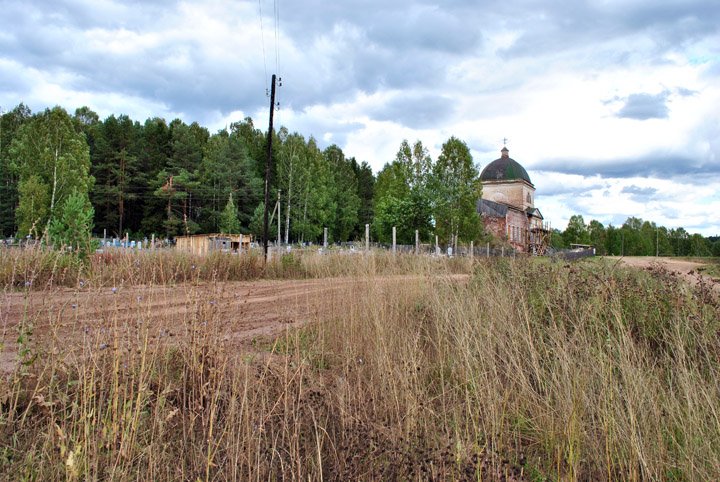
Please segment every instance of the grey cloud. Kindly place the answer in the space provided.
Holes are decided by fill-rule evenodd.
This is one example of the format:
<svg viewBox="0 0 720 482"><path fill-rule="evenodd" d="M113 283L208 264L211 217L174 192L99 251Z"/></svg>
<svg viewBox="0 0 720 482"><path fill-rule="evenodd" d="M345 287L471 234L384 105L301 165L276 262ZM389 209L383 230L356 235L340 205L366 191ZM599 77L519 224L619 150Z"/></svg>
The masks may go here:
<svg viewBox="0 0 720 482"><path fill-rule="evenodd" d="M312 70L312 58L309 66L293 66L296 72L287 72L290 76L301 71L307 79L299 89L293 91L293 97L301 106L321 102L325 103L348 97L358 91L373 93L386 88L395 89L427 88L445 80L447 68L463 54L475 50L482 41L480 16L484 9L472 7L473 3L457 1L439 6L435 3L419 1L351 1L329 3L318 0L309 0L300 8L285 9L283 16L283 27L294 43L304 49L312 49L320 39L331 42L337 50L327 67L332 70L332 84Z"/></svg>
<svg viewBox="0 0 720 482"><path fill-rule="evenodd" d="M576 196L595 190L606 188L608 184L599 182L588 185L584 184L578 184L554 182L550 182L536 185L538 192L542 192L542 195L547 196L569 195ZM532 175L536 172L542 172L546 174L550 171L530 171L532 180Z"/></svg>
<svg viewBox="0 0 720 482"><path fill-rule="evenodd" d="M674 47L719 30L714 19L720 17L720 3L694 1L624 2L618 7L599 6L597 2L578 2L569 10L565 4L533 0L501 1L450 0L443 2L424 0L348 0L340 2L305 0L301 2L281 2L280 21L283 39L300 53L292 58L283 56L287 50L281 50L280 69L285 82L280 99L300 111L311 105L346 101L360 92L373 93L387 88L405 90L412 99L414 89L422 93L447 82L448 68L482 46L484 29L491 27L520 32L519 40L503 54L508 57L533 55L539 57L638 32L649 35L660 49ZM192 40L173 45L172 40L160 38L158 44L139 55L89 52L79 41L82 31L92 28L132 28L139 32L153 32L179 8L179 2L167 0L122 2L82 0L33 1L5 0L0 25L0 58L12 58L51 77L73 71L74 82L70 87L93 93L110 92L150 99L201 121L206 112L227 112L238 109L252 113L266 105L261 50L237 52L235 57L219 62L211 59ZM388 117L394 110L409 126L428 126L433 115L447 115L448 109L439 96L420 109L406 114L405 105L390 105L376 115ZM660 102L638 107L638 98L628 98L622 114L634 118L668 116ZM592 60L603 65L631 62L634 56L628 51L593 49ZM161 62L177 51L187 52L191 64L185 68L170 67ZM336 48L330 57L315 58L316 46L322 42ZM262 0L266 17L272 15L270 1ZM272 26L266 23L266 42L272 37ZM232 20L242 26L248 18ZM513 81L520 83L526 80L524 76Z"/></svg>
<svg viewBox="0 0 720 482"><path fill-rule="evenodd" d="M640 196L651 196L658 192L658 190L650 187L644 188L634 185L626 186L620 191L623 193L635 195Z"/></svg>
<svg viewBox="0 0 720 482"><path fill-rule="evenodd" d="M681 176L715 176L720 175L720 159L714 159L711 153L704 157L692 157L684 154L652 153L641 157L631 158L620 158L606 161L575 159L546 159L539 163L544 171L556 172L589 176L598 175L617 178L636 177L677 178Z"/></svg>
<svg viewBox="0 0 720 482"><path fill-rule="evenodd" d="M410 93L398 95L381 107L372 112L372 116L378 120L386 120L398 122L412 128L421 129L429 127L445 120L453 113L452 100L444 96L440 96L432 94L420 94Z"/></svg>
<svg viewBox="0 0 720 482"><path fill-rule="evenodd" d="M368 37L375 43L389 45L393 45L396 50L401 51L409 49L414 50L418 49L443 52L453 54L458 54L474 49L481 40L480 31L478 26L473 27L466 19L452 14L452 10L447 10L436 7L425 7L412 14L403 14L397 18L388 18L376 23L368 29Z"/></svg>
<svg viewBox="0 0 720 482"><path fill-rule="evenodd" d="M683 97L690 97L698 94L698 91L693 90L681 87L680 87L675 90L677 94Z"/></svg>
<svg viewBox="0 0 720 482"><path fill-rule="evenodd" d="M647 202L653 199L658 190L652 187L642 188L638 186L634 185L624 186L620 193L629 194L631 199L638 202Z"/></svg>
<svg viewBox="0 0 720 482"><path fill-rule="evenodd" d="M638 93L629 95L624 105L617 114L618 117L640 120L667 118L669 114L669 110L667 104L669 92L665 91L655 95L644 93Z"/></svg>
<svg viewBox="0 0 720 482"><path fill-rule="evenodd" d="M673 0L661 2L630 2L606 3L574 2L571 10L563 3L538 3L530 0L510 3L497 7L501 14L510 10L513 14L509 23L523 32L514 45L502 52L507 57L527 56L571 50L591 43L595 44L606 39L641 33L646 34L655 46L653 61L661 61L665 51L720 31L716 20L720 15L720 4L716 2ZM594 54L607 55L602 49L595 49Z"/></svg>

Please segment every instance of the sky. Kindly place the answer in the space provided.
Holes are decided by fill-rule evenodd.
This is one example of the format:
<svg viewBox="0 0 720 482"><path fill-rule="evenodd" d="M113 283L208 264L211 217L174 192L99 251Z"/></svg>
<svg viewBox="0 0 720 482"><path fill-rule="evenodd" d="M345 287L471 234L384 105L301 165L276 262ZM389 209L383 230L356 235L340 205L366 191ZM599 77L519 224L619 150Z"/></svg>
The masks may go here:
<svg viewBox="0 0 720 482"><path fill-rule="evenodd" d="M35 112L59 104L71 112L86 105L103 117L125 114L140 122L150 117L195 121L215 132L249 115L260 129L267 130L269 100L266 94L273 72L282 77L274 123L307 136L314 136L322 147L337 143L347 156L368 162L376 173L393 160L402 140L421 140L435 159L448 137L455 136L466 142L479 169L499 157L505 138L512 157L526 168L536 189L535 203L552 226L563 230L572 214L618 226L631 216L709 236L720 235L720 0L433 0L250 0L246 1L98 0L0 0L0 108L7 112L22 101Z"/></svg>

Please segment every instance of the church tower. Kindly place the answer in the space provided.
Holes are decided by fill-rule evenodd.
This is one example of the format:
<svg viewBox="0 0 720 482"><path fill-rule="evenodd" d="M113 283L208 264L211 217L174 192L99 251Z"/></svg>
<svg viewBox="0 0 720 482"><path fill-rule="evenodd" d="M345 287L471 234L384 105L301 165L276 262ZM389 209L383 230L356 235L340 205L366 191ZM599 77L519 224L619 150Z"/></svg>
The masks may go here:
<svg viewBox="0 0 720 482"><path fill-rule="evenodd" d="M477 212L482 217L486 230L496 238L509 243L516 251L537 254L543 254L548 246L550 231L543 221L543 216L534 204L535 189L525 169L516 161L509 157L507 146L501 149L501 157L488 164L481 173L482 196L477 203Z"/></svg>
<svg viewBox="0 0 720 482"><path fill-rule="evenodd" d="M480 175L482 186L482 198L487 200L514 207L523 211L533 210L534 206L534 197L535 189L525 169L516 161L509 157L509 150L504 146L501 151L501 157L488 164Z"/></svg>

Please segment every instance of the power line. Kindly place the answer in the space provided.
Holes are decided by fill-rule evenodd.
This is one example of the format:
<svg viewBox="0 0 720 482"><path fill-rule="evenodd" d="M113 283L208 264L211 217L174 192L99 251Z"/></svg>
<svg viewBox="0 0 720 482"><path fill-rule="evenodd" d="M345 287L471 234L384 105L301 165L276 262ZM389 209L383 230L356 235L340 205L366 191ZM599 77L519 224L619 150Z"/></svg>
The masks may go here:
<svg viewBox="0 0 720 482"><path fill-rule="evenodd" d="M282 79L279 75L280 69L279 65L280 61L280 9L279 0L273 0L274 33L275 66L275 71L277 75L277 87L282 87ZM276 100L273 106L274 110L278 111L278 122L281 123L280 110L280 89L277 89L275 96Z"/></svg>
<svg viewBox="0 0 720 482"><path fill-rule="evenodd" d="M262 9L262 0L258 0L258 5L260 22L261 36L261 42L263 59L264 71L264 76L263 83L266 87L266 95L268 88L267 79L268 79L266 58L264 36L263 20Z"/></svg>
<svg viewBox="0 0 720 482"><path fill-rule="evenodd" d="M273 4L274 12L275 34L275 46L276 68L276 72L278 73L280 72L279 65L279 50L280 28L280 13L279 0L274 0Z"/></svg>

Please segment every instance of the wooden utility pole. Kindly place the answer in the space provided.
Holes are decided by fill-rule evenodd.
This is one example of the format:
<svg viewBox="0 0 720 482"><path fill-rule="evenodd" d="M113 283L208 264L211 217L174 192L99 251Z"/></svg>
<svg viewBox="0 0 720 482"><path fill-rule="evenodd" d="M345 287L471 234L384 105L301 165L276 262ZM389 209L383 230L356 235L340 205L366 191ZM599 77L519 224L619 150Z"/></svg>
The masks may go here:
<svg viewBox="0 0 720 482"><path fill-rule="evenodd" d="M269 125L267 137L267 147L266 166L265 179L264 202L263 238L264 259L267 263L269 230L269 218L268 213L269 197L270 181L272 158L272 145L273 121L275 106L276 74L273 74L271 80L271 96L269 118Z"/></svg>

